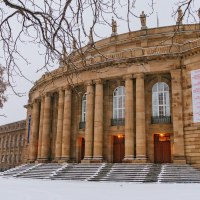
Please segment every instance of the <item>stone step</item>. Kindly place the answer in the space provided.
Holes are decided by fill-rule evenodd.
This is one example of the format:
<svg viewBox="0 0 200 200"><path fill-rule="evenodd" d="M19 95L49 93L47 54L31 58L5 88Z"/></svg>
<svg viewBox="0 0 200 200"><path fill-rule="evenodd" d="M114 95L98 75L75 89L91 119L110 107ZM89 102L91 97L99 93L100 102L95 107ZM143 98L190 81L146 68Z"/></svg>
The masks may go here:
<svg viewBox="0 0 200 200"><path fill-rule="evenodd" d="M119 182L143 182L150 183L148 182L171 183L200 183L200 171L194 168L189 165L167 164L161 164L163 165L155 164L111 164L107 163L95 164L68 164L40 164L39 165L33 164L29 164L21 166L5 172L0 175L4 177L9 176L13 176L23 178L43 179L62 180L74 180L103 181L112 182L110 181Z"/></svg>

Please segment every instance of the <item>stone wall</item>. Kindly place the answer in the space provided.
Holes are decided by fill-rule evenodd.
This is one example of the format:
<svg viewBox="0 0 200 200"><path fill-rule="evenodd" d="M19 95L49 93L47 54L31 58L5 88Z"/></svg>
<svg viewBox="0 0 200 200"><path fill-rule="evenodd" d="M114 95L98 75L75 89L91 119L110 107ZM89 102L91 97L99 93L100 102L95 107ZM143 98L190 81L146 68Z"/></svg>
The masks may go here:
<svg viewBox="0 0 200 200"><path fill-rule="evenodd" d="M20 121L9 124L4 125L0 126L0 171L3 171L10 168L14 167L23 163L24 163L24 154L25 142L26 122L25 120L21 121Z"/></svg>

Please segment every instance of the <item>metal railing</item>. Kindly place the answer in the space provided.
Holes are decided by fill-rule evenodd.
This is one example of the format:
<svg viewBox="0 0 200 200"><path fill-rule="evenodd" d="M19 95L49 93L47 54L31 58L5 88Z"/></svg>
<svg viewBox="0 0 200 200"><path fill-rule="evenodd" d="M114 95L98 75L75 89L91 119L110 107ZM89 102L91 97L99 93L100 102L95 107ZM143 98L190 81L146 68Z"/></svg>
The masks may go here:
<svg viewBox="0 0 200 200"><path fill-rule="evenodd" d="M151 119L151 123L154 124L161 124L159 123L170 124L171 122L171 116L152 116Z"/></svg>
<svg viewBox="0 0 200 200"><path fill-rule="evenodd" d="M85 127L85 121L81 122L79 124L79 129L84 129Z"/></svg>
<svg viewBox="0 0 200 200"><path fill-rule="evenodd" d="M125 118L119 118L115 119L111 119L111 126L124 126L125 124Z"/></svg>

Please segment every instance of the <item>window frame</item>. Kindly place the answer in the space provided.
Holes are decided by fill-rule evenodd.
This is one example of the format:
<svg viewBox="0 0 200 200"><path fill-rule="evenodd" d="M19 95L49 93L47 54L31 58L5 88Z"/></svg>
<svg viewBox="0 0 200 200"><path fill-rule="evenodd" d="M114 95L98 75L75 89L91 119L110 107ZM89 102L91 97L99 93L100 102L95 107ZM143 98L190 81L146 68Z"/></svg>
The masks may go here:
<svg viewBox="0 0 200 200"><path fill-rule="evenodd" d="M154 84L152 88L152 116L155 117L170 117L171 113L170 108L170 92L168 84L164 82L158 82Z"/></svg>
<svg viewBox="0 0 200 200"><path fill-rule="evenodd" d="M82 96L81 107L81 122L86 122L86 108L87 98L86 93Z"/></svg>
<svg viewBox="0 0 200 200"><path fill-rule="evenodd" d="M124 119L125 117L125 86L119 86L115 88L113 92L113 119Z"/></svg>

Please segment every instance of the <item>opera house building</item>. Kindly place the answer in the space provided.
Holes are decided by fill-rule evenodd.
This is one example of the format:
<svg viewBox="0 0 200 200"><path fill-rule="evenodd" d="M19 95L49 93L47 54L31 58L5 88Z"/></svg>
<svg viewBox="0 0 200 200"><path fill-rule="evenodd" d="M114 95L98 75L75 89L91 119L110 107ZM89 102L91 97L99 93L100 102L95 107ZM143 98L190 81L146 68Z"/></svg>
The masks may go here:
<svg viewBox="0 0 200 200"><path fill-rule="evenodd" d="M47 162L60 163L64 162L83 163L175 163L192 164L200 168L200 24L180 25L152 28L143 27L141 30L122 34L118 34L114 31L110 37L81 48L84 58L80 54L78 49L70 54L73 65L69 63L61 63L57 69L42 76L30 90L27 107L27 120L0 126L0 168L4 169L25 163L42 163Z"/></svg>

